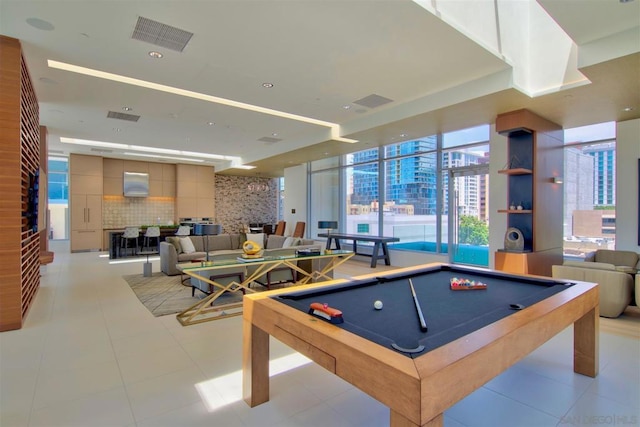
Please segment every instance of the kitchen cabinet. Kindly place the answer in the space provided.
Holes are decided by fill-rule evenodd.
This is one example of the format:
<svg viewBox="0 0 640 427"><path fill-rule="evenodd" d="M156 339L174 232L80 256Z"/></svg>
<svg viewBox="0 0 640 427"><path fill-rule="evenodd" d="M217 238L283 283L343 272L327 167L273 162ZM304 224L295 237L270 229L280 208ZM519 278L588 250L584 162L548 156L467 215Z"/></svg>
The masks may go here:
<svg viewBox="0 0 640 427"><path fill-rule="evenodd" d="M72 154L70 158L70 221L71 227L70 240L71 252L98 250L102 250L102 209L103 187L103 159L100 157Z"/></svg>

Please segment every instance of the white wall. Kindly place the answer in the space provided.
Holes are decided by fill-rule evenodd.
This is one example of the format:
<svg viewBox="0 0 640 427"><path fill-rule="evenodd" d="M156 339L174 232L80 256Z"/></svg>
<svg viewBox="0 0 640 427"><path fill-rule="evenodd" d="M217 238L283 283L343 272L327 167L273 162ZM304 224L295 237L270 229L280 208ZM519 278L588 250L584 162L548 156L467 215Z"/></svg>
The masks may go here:
<svg viewBox="0 0 640 427"><path fill-rule="evenodd" d="M508 223L506 214L501 214L496 211L499 209L506 209L508 205L508 180L507 175L498 174L498 171L506 168L508 161L507 137L499 134L495 130L495 123L491 125L490 136L490 164L489 189L489 268L494 268L494 255L497 250L504 248L504 236L506 232Z"/></svg>
<svg viewBox="0 0 640 427"><path fill-rule="evenodd" d="M283 219L286 223L285 235L288 236L293 234L296 222L300 221L307 222L307 166L304 164L294 167L286 168L284 172L285 187L285 191L283 215ZM307 225L304 236L308 236L309 228Z"/></svg>
<svg viewBox="0 0 640 427"><path fill-rule="evenodd" d="M638 183L639 179L638 162L640 158L640 119L618 122L616 134L616 175L617 179L616 192L616 249L640 252L640 245L638 245Z"/></svg>

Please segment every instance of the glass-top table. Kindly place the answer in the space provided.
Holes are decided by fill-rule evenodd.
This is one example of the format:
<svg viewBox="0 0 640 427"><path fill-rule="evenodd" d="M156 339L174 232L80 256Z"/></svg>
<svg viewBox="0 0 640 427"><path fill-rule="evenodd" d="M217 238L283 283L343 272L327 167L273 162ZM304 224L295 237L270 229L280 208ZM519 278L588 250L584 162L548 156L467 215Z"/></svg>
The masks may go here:
<svg viewBox="0 0 640 427"><path fill-rule="evenodd" d="M273 270L283 268L289 268L295 271L298 279L292 284L295 286L315 282L333 280L330 274L334 269L348 260L355 254L351 251L341 250L335 250L314 255L300 255L266 256L258 258L245 258L241 257L210 261L201 261L177 264L176 268L183 274L210 284L214 290L210 295L175 316L182 325L189 325L242 314L242 302L214 305L216 300L226 292L253 293L257 291L249 287L251 283ZM215 280L216 273L234 267L249 267L243 281L235 280L223 285ZM297 265L298 260L321 260L324 259L330 261L318 270L307 271Z"/></svg>

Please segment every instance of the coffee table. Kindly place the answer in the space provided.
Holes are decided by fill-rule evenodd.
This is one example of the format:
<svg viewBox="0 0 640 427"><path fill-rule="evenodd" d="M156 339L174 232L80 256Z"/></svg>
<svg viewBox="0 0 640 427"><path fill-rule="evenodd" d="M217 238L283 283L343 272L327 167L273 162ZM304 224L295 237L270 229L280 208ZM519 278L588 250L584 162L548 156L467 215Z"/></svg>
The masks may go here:
<svg viewBox="0 0 640 427"><path fill-rule="evenodd" d="M278 268L289 268L297 272L300 279L295 282L294 286L321 281L333 280L329 273L354 255L353 251L339 251L335 250L330 253L322 253L318 255L264 257L257 260L218 260L214 261L176 264L176 268L183 274L211 284L214 291L208 296L177 315L178 321L185 326L242 314L242 302L223 304L213 306L214 302L226 292L256 293L256 291L249 287L252 282L271 271ZM250 266L258 267L250 274L246 274L243 281L232 281L227 284L220 283L215 280L216 272L224 274L222 270L232 267L245 266ZM297 265L298 260L315 260L317 259L326 259L331 260L321 270L308 272Z"/></svg>

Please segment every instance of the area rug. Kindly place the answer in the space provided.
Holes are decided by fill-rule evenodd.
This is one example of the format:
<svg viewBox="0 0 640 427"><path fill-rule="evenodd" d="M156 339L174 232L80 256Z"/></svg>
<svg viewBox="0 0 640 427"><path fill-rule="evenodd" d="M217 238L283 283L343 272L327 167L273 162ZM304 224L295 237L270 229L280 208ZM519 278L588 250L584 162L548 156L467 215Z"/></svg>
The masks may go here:
<svg viewBox="0 0 640 427"><path fill-rule="evenodd" d="M181 275L173 276L168 276L163 273L159 272L149 277L145 277L141 274L123 276L124 280L128 283L142 304L156 317L179 313L195 304L200 300L207 296L196 289L195 296L191 297L192 287L181 285ZM238 292L226 293L216 299L214 306L217 305L239 302L242 300L242 294Z"/></svg>

